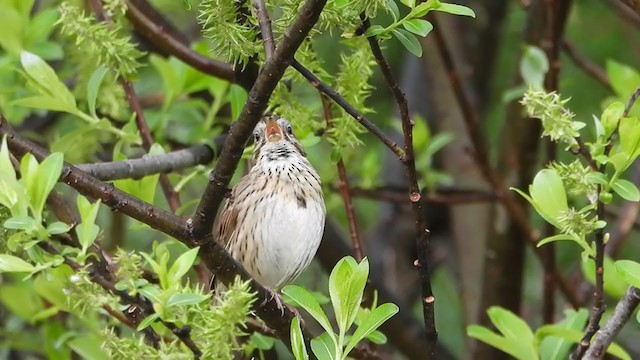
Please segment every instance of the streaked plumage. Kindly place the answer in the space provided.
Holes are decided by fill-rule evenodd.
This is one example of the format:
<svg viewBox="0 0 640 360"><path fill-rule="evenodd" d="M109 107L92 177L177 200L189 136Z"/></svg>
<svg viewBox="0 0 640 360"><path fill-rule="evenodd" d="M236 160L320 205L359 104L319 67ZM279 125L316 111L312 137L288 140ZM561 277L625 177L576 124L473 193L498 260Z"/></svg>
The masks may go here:
<svg viewBox="0 0 640 360"><path fill-rule="evenodd" d="M255 146L251 169L232 190L230 198L226 202L214 226L214 236L236 260L240 262L253 277L264 286L276 289L292 281L309 265L317 250L323 233L326 211L319 176L306 157L302 146L295 137L290 123L282 117L272 116L260 121L254 130Z"/></svg>

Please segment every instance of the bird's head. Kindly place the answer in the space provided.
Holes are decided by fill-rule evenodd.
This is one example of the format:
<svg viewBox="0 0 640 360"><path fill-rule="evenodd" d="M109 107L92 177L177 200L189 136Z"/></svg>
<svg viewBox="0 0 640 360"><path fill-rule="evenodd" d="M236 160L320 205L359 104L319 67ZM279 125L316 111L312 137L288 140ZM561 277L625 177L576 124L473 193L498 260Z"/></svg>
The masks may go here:
<svg viewBox="0 0 640 360"><path fill-rule="evenodd" d="M295 155L305 155L302 145L294 135L293 128L290 122L281 116L275 115L271 115L260 120L253 131L255 147L254 154L254 163L263 156L268 160L276 160Z"/></svg>

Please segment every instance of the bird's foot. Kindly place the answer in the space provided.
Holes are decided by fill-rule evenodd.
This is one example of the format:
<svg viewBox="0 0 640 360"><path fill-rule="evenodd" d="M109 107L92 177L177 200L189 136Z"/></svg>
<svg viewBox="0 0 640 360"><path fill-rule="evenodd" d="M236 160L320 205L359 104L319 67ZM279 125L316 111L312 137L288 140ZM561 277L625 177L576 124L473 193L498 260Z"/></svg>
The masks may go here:
<svg viewBox="0 0 640 360"><path fill-rule="evenodd" d="M267 288L265 289L270 293L270 297L263 302L262 306L266 305L266 303L272 300L275 301L277 309L281 310L281 316L284 316L285 310L286 308L293 313L297 317L302 321L302 317L300 315L299 311L294 307L290 306L284 302L281 296L277 291Z"/></svg>

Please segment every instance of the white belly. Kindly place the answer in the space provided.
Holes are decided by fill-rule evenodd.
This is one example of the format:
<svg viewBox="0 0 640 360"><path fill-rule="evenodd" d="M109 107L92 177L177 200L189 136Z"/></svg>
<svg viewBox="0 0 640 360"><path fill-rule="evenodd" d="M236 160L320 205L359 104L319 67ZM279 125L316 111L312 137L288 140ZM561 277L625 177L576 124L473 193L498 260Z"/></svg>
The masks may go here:
<svg viewBox="0 0 640 360"><path fill-rule="evenodd" d="M260 274L254 274L256 280L267 287L278 288L290 281L306 268L314 257L320 243L324 228L325 218L325 210L324 203L308 199L305 207L300 206L294 197L287 197L292 200L284 200L280 196L278 201L272 196L266 201L262 201L256 210L256 213L264 214L261 224L257 224L256 228L259 229L256 239L259 243L259 248L269 250L265 251L258 251L256 262L256 267L262 270Z"/></svg>

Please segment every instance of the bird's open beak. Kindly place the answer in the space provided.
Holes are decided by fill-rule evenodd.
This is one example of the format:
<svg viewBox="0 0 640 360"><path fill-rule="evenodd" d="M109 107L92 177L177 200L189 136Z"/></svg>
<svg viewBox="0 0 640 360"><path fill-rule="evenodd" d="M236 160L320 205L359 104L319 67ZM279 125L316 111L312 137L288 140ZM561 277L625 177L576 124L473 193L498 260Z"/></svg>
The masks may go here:
<svg viewBox="0 0 640 360"><path fill-rule="evenodd" d="M281 128L277 123L276 121L272 120L268 120L266 124L265 134L265 138L269 141L272 142L276 142L282 139L283 137L283 133Z"/></svg>

